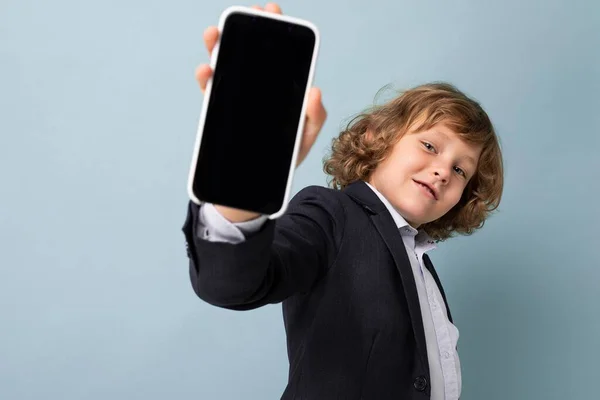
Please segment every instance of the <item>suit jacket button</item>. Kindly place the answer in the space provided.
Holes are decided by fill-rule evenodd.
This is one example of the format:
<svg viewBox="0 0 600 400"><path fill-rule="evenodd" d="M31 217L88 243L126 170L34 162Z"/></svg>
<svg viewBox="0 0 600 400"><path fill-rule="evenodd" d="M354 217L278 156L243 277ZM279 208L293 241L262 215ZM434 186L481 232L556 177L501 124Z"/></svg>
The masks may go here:
<svg viewBox="0 0 600 400"><path fill-rule="evenodd" d="M427 381L425 377L421 376L419 376L414 380L413 384L416 390L422 392L427 388Z"/></svg>

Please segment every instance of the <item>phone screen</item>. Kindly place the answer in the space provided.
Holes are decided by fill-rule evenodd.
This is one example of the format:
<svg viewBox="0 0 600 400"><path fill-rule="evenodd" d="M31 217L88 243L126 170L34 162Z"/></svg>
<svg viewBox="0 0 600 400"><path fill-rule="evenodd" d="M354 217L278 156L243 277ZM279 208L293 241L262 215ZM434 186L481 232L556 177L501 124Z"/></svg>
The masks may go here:
<svg viewBox="0 0 600 400"><path fill-rule="evenodd" d="M233 13L226 20L222 29L217 59L192 186L194 193L199 200L272 215L282 207L297 133L300 122L303 102L315 46L315 34L310 28L273 19L240 13Z"/></svg>

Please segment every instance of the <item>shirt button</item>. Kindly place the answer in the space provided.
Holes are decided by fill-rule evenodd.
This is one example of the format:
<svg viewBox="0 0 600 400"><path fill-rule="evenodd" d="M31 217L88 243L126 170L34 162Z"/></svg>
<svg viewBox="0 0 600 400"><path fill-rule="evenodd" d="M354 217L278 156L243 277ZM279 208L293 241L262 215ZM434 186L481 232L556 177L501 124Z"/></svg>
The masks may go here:
<svg viewBox="0 0 600 400"><path fill-rule="evenodd" d="M425 377L421 376L419 376L414 380L413 384L416 390L421 392L425 391L425 390L427 386L427 381Z"/></svg>
<svg viewBox="0 0 600 400"><path fill-rule="evenodd" d="M443 355L444 359L449 359L451 355L448 351L444 351Z"/></svg>

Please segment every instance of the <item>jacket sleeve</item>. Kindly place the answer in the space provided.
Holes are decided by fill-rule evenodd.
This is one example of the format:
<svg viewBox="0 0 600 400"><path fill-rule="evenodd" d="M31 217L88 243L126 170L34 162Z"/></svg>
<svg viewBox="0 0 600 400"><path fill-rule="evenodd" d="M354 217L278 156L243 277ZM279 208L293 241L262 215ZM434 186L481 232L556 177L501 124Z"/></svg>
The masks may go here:
<svg viewBox="0 0 600 400"><path fill-rule="evenodd" d="M213 305L236 310L247 310L282 301L295 294L308 292L319 278L323 276L335 260L342 242L346 214L338 194L333 190L312 185L300 191L291 201L285 214L275 220L267 220L260 230L239 243L213 242L201 239L196 231L200 207L189 201L188 214L183 229L187 242L191 283L196 294L203 300Z"/></svg>

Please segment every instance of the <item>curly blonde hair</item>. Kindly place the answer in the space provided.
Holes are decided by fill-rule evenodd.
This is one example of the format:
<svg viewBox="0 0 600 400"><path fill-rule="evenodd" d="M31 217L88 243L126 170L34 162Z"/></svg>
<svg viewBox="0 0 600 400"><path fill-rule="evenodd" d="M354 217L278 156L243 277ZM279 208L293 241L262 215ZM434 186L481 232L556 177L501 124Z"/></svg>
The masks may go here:
<svg viewBox="0 0 600 400"><path fill-rule="evenodd" d="M332 141L331 154L324 161L323 168L326 174L330 175L329 184L332 188L341 190L351 183L361 180L368 181L373 171L388 155L394 144L410 130L417 131L426 130L441 122L459 135L465 142L483 145L477 171L467 185L459 202L443 216L420 227L433 238L439 241L452 237L455 233L469 235L483 226L486 219L499 206L504 185L502 156L498 138L490 119L478 102L468 97L451 84L442 82L422 85L406 91L384 104L367 109L352 119L341 133ZM371 132L372 136L366 135L367 131Z"/></svg>

